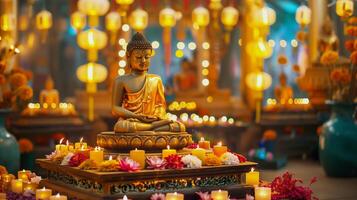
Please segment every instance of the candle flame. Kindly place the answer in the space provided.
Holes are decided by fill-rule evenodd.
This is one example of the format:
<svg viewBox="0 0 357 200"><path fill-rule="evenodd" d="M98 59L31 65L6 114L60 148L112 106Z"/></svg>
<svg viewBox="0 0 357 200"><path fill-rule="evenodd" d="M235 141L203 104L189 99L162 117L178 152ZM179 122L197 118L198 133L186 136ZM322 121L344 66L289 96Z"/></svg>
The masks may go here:
<svg viewBox="0 0 357 200"><path fill-rule="evenodd" d="M174 195L177 195L177 192L174 192Z"/></svg>
<svg viewBox="0 0 357 200"><path fill-rule="evenodd" d="M167 145L167 149L170 149L170 147L171 146Z"/></svg>
<svg viewBox="0 0 357 200"><path fill-rule="evenodd" d="M218 146L222 146L222 142L218 142L217 145Z"/></svg>
<svg viewBox="0 0 357 200"><path fill-rule="evenodd" d="M42 189L42 190L46 190L45 185Z"/></svg>
<svg viewBox="0 0 357 200"><path fill-rule="evenodd" d="M64 139L65 138L62 138L59 143L59 144L63 144L62 143Z"/></svg>
<svg viewBox="0 0 357 200"><path fill-rule="evenodd" d="M81 137L80 142L81 144L83 140L83 137Z"/></svg>
<svg viewBox="0 0 357 200"><path fill-rule="evenodd" d="M135 152L136 151L139 149L135 148Z"/></svg>
<svg viewBox="0 0 357 200"><path fill-rule="evenodd" d="M26 170L24 169L21 171L26 172Z"/></svg>
<svg viewBox="0 0 357 200"><path fill-rule="evenodd" d="M128 197L125 195L124 194L123 200L128 200Z"/></svg>
<svg viewBox="0 0 357 200"><path fill-rule="evenodd" d="M200 147L198 144L196 149L199 149Z"/></svg>
<svg viewBox="0 0 357 200"><path fill-rule="evenodd" d="M69 145L69 141L67 139L66 143L67 147Z"/></svg>
<svg viewBox="0 0 357 200"><path fill-rule="evenodd" d="M110 154L109 159L110 160L112 160L112 156Z"/></svg>
<svg viewBox="0 0 357 200"><path fill-rule="evenodd" d="M81 150L83 151L84 150L84 146L81 146Z"/></svg>
<svg viewBox="0 0 357 200"><path fill-rule="evenodd" d="M255 171L254 170L253 166L251 169L251 172Z"/></svg>
<svg viewBox="0 0 357 200"><path fill-rule="evenodd" d="M219 192L221 192L221 189L219 189Z"/></svg>
<svg viewBox="0 0 357 200"><path fill-rule="evenodd" d="M56 196L58 199L60 196L60 194L58 192Z"/></svg>
<svg viewBox="0 0 357 200"><path fill-rule="evenodd" d="M201 136L200 141L204 141L204 137L202 137Z"/></svg>

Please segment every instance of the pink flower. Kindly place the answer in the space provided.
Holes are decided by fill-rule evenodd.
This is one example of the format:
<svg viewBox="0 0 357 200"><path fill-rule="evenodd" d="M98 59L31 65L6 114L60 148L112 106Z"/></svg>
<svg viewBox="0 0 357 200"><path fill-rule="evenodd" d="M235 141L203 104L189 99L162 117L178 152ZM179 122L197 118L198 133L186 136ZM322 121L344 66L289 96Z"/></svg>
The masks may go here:
<svg viewBox="0 0 357 200"><path fill-rule="evenodd" d="M165 160L160 158L156 156L150 156L152 157L147 157L146 161L148 165L148 168L151 169L156 169L160 170L165 169L165 168L167 164Z"/></svg>
<svg viewBox="0 0 357 200"><path fill-rule="evenodd" d="M199 196L200 200L211 200L211 198L209 192L197 192L195 193Z"/></svg>
<svg viewBox="0 0 357 200"><path fill-rule="evenodd" d="M165 198L166 198L164 194L160 193L157 193L153 194L150 198L150 200L165 200Z"/></svg>
<svg viewBox="0 0 357 200"><path fill-rule="evenodd" d="M130 172L134 172L139 170L140 168L140 164L133 160L127 157L123 159L120 159L119 164L120 169L123 171Z"/></svg>

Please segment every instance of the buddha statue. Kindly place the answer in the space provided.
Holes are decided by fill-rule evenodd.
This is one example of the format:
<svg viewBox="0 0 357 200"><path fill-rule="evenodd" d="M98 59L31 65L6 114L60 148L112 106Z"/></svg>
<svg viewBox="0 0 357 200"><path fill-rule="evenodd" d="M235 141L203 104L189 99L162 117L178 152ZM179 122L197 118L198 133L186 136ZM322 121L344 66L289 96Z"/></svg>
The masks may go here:
<svg viewBox="0 0 357 200"><path fill-rule="evenodd" d="M286 104L287 103L289 99L293 98L293 90L287 83L287 78L286 74L282 72L279 76L279 80L280 84L279 86L275 87L274 94L275 92L275 98L277 99L278 103L282 104Z"/></svg>
<svg viewBox="0 0 357 200"><path fill-rule="evenodd" d="M40 104L43 105L46 103L48 105L54 104L58 105L60 100L59 95L59 94L58 90L54 89L54 83L51 77L48 77L45 83L45 88L40 92L40 96L39 101L40 99Z"/></svg>
<svg viewBox="0 0 357 200"><path fill-rule="evenodd" d="M191 63L187 58L184 58L181 62L181 69L180 73L176 74L174 77L174 89L176 93L179 92L186 92L191 90L196 89L197 85L197 77L196 72L193 65Z"/></svg>
<svg viewBox="0 0 357 200"><path fill-rule="evenodd" d="M110 132L103 132L97 135L97 144L102 147L109 150L119 152L127 151L135 148L142 149L149 151L157 151L167 147L167 145L173 148L180 149L193 142L191 135L185 132L185 126L179 122L167 119L166 110L166 103L164 93L164 86L160 77L156 75L148 73L152 51L151 43L140 33L136 33L128 44L126 49L127 61L129 69L128 73L118 77L114 80L112 98L112 114L119 119L114 126L114 131Z"/></svg>
<svg viewBox="0 0 357 200"><path fill-rule="evenodd" d="M318 46L320 54L321 56L325 51L329 50L338 51L339 41L337 36L335 32L333 27L333 23L330 17L328 16L327 16L324 21L321 28L320 38L318 44Z"/></svg>

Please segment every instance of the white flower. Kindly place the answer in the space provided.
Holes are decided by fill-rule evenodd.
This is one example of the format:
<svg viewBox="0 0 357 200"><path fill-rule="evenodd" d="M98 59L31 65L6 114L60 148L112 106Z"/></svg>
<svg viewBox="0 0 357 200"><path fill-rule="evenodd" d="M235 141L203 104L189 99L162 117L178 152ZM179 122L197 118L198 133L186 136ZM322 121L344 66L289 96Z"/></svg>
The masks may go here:
<svg viewBox="0 0 357 200"><path fill-rule="evenodd" d="M72 153L68 153L63 159L61 163L61 165L69 165L69 162L71 158L72 158L74 154Z"/></svg>
<svg viewBox="0 0 357 200"><path fill-rule="evenodd" d="M239 160L237 156L232 153L228 152L224 153L221 157L222 163L225 165L237 165L239 164Z"/></svg>
<svg viewBox="0 0 357 200"><path fill-rule="evenodd" d="M189 168L201 168L202 166L202 162L198 157L191 155L184 155L186 156L182 157L182 162Z"/></svg>
<svg viewBox="0 0 357 200"><path fill-rule="evenodd" d="M46 156L47 159L52 160L56 157L57 153L57 151L53 151L51 154L47 155Z"/></svg>
<svg viewBox="0 0 357 200"><path fill-rule="evenodd" d="M36 176L30 179L31 184L32 183L39 184L42 179L41 176Z"/></svg>

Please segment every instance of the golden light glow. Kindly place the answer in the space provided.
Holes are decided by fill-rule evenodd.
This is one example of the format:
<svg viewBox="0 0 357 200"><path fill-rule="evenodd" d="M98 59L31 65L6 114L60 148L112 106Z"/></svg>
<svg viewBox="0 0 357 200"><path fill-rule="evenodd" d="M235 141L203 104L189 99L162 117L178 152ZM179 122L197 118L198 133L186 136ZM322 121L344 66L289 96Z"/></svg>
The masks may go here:
<svg viewBox="0 0 357 200"><path fill-rule="evenodd" d="M183 51L179 49L178 51L177 49L175 53L176 57L180 58L184 56L184 52Z"/></svg>
<svg viewBox="0 0 357 200"><path fill-rule="evenodd" d="M292 41L291 39L291 46L293 47L297 47L298 45L298 44L297 40L293 39Z"/></svg>
<svg viewBox="0 0 357 200"><path fill-rule="evenodd" d="M161 44L157 41L153 41L152 44L152 48L154 49L158 49L160 45Z"/></svg>
<svg viewBox="0 0 357 200"><path fill-rule="evenodd" d="M89 63L82 65L78 68L76 73L79 80L86 83L99 83L105 80L107 76L107 70L105 66L97 63L89 62L91 63Z"/></svg>
<svg viewBox="0 0 357 200"><path fill-rule="evenodd" d="M113 11L109 13L108 13L105 18L105 26L108 31L116 32L121 26L121 18L118 12Z"/></svg>
<svg viewBox="0 0 357 200"><path fill-rule="evenodd" d="M185 43L183 42L178 42L177 44L177 48L182 50L183 49L185 48Z"/></svg>
<svg viewBox="0 0 357 200"><path fill-rule="evenodd" d="M207 26L209 23L209 10L204 7L200 6L196 8L192 11L192 22L197 25L203 27Z"/></svg>
<svg viewBox="0 0 357 200"><path fill-rule="evenodd" d="M269 26L275 23L276 19L276 14L274 10L273 9L266 6L263 6L265 7L260 8L256 11L251 13L250 17L247 18L249 24L255 27Z"/></svg>
<svg viewBox="0 0 357 200"><path fill-rule="evenodd" d="M205 86L205 87L209 85L209 80L206 78L202 80L202 85Z"/></svg>
<svg viewBox="0 0 357 200"><path fill-rule="evenodd" d="M348 17L352 15L353 15L354 3L352 0L337 0L336 3L336 12L338 16L343 17Z"/></svg>
<svg viewBox="0 0 357 200"><path fill-rule="evenodd" d="M301 5L301 6L297 8L296 14L295 18L297 23L302 26L306 26L306 25L310 24L311 20L311 12L310 8L304 5Z"/></svg>
<svg viewBox="0 0 357 200"><path fill-rule="evenodd" d="M210 44L207 42L203 42L202 44L202 48L206 50L210 48Z"/></svg>
<svg viewBox="0 0 357 200"><path fill-rule="evenodd" d="M72 13L70 19L71 25L74 29L79 30L83 29L85 27L86 23L86 16L82 13L79 11L75 11L77 12Z"/></svg>
<svg viewBox="0 0 357 200"><path fill-rule="evenodd" d="M224 7L221 13L221 21L224 26L228 29L232 29L238 22L239 17L239 13L237 9L231 6L227 6L229 7Z"/></svg>
<svg viewBox="0 0 357 200"><path fill-rule="evenodd" d="M125 74L125 70L122 68L121 67L118 71L118 75L121 76Z"/></svg>
<svg viewBox="0 0 357 200"><path fill-rule="evenodd" d="M141 31L145 29L147 27L148 23L148 14L145 10L138 8L139 9L135 9L130 15L129 19L129 23L133 29L137 31Z"/></svg>
<svg viewBox="0 0 357 200"><path fill-rule="evenodd" d="M176 11L171 8L167 7L167 8L162 9L159 14L159 23L162 27L166 27L170 28L174 26L175 26L176 22Z"/></svg>
<svg viewBox="0 0 357 200"><path fill-rule="evenodd" d="M248 74L245 81L248 87L253 90L256 91L263 91L270 87L271 83L272 83L272 79L270 75L264 72L252 72Z"/></svg>
<svg viewBox="0 0 357 200"><path fill-rule="evenodd" d="M196 45L194 42L190 42L188 45L188 48L191 50L195 50L197 46Z"/></svg>
<svg viewBox="0 0 357 200"><path fill-rule="evenodd" d="M275 41L271 39L269 41L268 39L268 44L270 47L274 47L275 45Z"/></svg>
<svg viewBox="0 0 357 200"><path fill-rule="evenodd" d="M260 37L257 41L249 42L247 46L246 45L246 50L249 55L254 56L260 58L264 58L264 59L268 58L272 55L273 51L272 47L266 41L261 38Z"/></svg>
<svg viewBox="0 0 357 200"><path fill-rule="evenodd" d="M207 68L209 65L210 64L208 60L203 60L202 63L201 63L204 68Z"/></svg>
<svg viewBox="0 0 357 200"><path fill-rule="evenodd" d="M0 16L0 27L2 31L10 31L14 30L15 27L13 26L15 25L14 20L14 16L11 14L4 14Z"/></svg>
<svg viewBox="0 0 357 200"><path fill-rule="evenodd" d="M123 24L122 27L122 31L127 32L130 30L130 26L127 24Z"/></svg>
<svg viewBox="0 0 357 200"><path fill-rule="evenodd" d="M79 0L77 5L80 12L90 16L101 16L103 15L109 10L110 4L108 0Z"/></svg>
<svg viewBox="0 0 357 200"><path fill-rule="evenodd" d="M49 11L45 10L41 10L36 16L36 25L37 29L42 30L46 30L52 27L52 15Z"/></svg>
<svg viewBox="0 0 357 200"><path fill-rule="evenodd" d="M209 74L209 70L207 69L203 69L202 71L202 75L205 76L207 76Z"/></svg>
<svg viewBox="0 0 357 200"><path fill-rule="evenodd" d="M105 47L107 43L107 35L103 32L94 28L90 28L90 29L80 32L77 38L78 45L82 48L88 50L92 49L97 50L101 49Z"/></svg>
<svg viewBox="0 0 357 200"><path fill-rule="evenodd" d="M119 58L120 57L124 57L126 54L125 50L120 50L118 53Z"/></svg>
<svg viewBox="0 0 357 200"><path fill-rule="evenodd" d="M279 44L281 44L279 45L284 48L288 45L287 44L286 40L280 40Z"/></svg>
<svg viewBox="0 0 357 200"><path fill-rule="evenodd" d="M119 66L122 68L124 68L126 65L126 61L124 60L120 60L119 62Z"/></svg>
<svg viewBox="0 0 357 200"><path fill-rule="evenodd" d="M238 45L241 46L242 46L242 39L240 37L238 40Z"/></svg>
<svg viewBox="0 0 357 200"><path fill-rule="evenodd" d="M133 3L135 1L133 0L116 0L116 2L120 5L129 5Z"/></svg>

